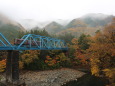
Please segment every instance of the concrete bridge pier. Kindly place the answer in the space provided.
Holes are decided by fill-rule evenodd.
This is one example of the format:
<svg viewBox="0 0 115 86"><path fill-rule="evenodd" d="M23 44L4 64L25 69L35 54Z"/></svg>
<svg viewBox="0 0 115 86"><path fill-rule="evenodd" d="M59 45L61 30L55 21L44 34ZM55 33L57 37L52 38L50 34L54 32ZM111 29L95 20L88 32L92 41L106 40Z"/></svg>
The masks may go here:
<svg viewBox="0 0 115 86"><path fill-rule="evenodd" d="M5 85L8 86L21 86L19 85L24 86L20 80L19 82L19 51L13 50L8 50L7 60L6 65L6 78Z"/></svg>

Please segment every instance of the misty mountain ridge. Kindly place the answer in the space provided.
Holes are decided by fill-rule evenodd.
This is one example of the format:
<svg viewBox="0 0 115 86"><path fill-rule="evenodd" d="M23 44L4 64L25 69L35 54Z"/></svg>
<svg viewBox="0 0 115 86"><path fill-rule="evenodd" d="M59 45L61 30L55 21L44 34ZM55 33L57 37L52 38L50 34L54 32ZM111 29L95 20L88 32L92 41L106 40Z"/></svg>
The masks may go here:
<svg viewBox="0 0 115 86"><path fill-rule="evenodd" d="M61 31L62 29L63 31L63 26L60 24L54 21L50 23L43 28L51 34L54 34Z"/></svg>
<svg viewBox="0 0 115 86"><path fill-rule="evenodd" d="M41 29L45 27L45 26L51 22L51 21L40 22L32 19L22 19L24 20L20 20L19 22L22 26L26 28L26 30L31 30L32 28L39 27Z"/></svg>
<svg viewBox="0 0 115 86"><path fill-rule="evenodd" d="M58 34L71 33L71 34L79 36L82 33L90 34L94 34L96 30L102 30L103 26L110 23L113 20L111 19L115 16L111 15L100 14L90 13L92 14L88 14L83 16L79 18L76 18L72 20L65 20L59 19L52 21L48 21L42 22L31 19L28 19L20 20L19 23L8 18L3 15L0 15L0 32L1 32L6 35L8 36L10 32L12 35L10 36L14 37L14 33L15 35L19 31L25 31L25 29L28 30L39 30L44 29L50 33L51 34Z"/></svg>
<svg viewBox="0 0 115 86"><path fill-rule="evenodd" d="M10 25L19 27L20 28L16 30L22 31L25 31L25 28L19 23L10 19L6 16L0 13L0 27L4 25Z"/></svg>
<svg viewBox="0 0 115 86"><path fill-rule="evenodd" d="M53 21L44 21L44 23L42 20L42 22L31 19L22 19L24 20L20 20L19 22L22 26L26 28L26 30L31 30L32 28L39 27L40 29L44 28L49 24L53 22ZM71 20L67 20L57 19L58 20L54 20L54 22L55 22L61 25L66 26L70 21Z"/></svg>
<svg viewBox="0 0 115 86"><path fill-rule="evenodd" d="M90 27L103 26L111 22L112 20L115 16L111 15L107 15L100 13L95 14L97 13L90 13L92 14L88 14L86 15L81 17L80 19L83 21L85 22L83 23L85 23Z"/></svg>
<svg viewBox="0 0 115 86"><path fill-rule="evenodd" d="M71 20L68 24L64 26L60 26L60 28L59 28L58 24L54 24L53 23L52 27L50 23L50 28L46 26L45 28L48 32L49 30L49 33L52 33L52 30L54 34L58 34L71 33L74 35L77 34L77 36L80 36L81 33L86 33L87 34L94 35L97 30L102 30L102 29L105 25L110 23L112 20L114 16L110 15L100 14L88 14L82 17ZM54 28L54 26L55 25L55 27L58 27L58 28ZM56 21L55 23L57 23ZM56 31L53 31L54 30Z"/></svg>
<svg viewBox="0 0 115 86"><path fill-rule="evenodd" d="M3 33L1 34L6 35L4 36L10 40L13 40L13 38L18 36L18 32L22 32L26 30L23 28L25 27L21 26L22 25L17 22L10 19L4 15L2 14L0 14L0 33Z"/></svg>
<svg viewBox="0 0 115 86"><path fill-rule="evenodd" d="M66 29L69 28L82 27L86 27L87 25L85 22L78 18L79 19L74 19L68 23L65 27Z"/></svg>
<svg viewBox="0 0 115 86"><path fill-rule="evenodd" d="M65 28L67 28L70 24L70 23L74 22L75 24L75 21L79 20L85 23L90 27L102 26L106 24L111 21L111 19L115 16L111 15L107 15L100 13L89 13L91 14L87 14L79 18L77 18L69 20L70 19L66 20L60 19L54 20L54 23L55 22L61 25ZM39 27L40 29L45 28L47 29L46 26L51 23L53 22L53 21L48 21L42 22L31 19L23 19L25 20L20 20L19 22L22 26L26 28L26 30L29 30L36 27Z"/></svg>
<svg viewBox="0 0 115 86"><path fill-rule="evenodd" d="M87 34L92 35L94 35L97 30L101 30L99 31L103 30L103 27L108 24L111 23L111 22L114 17L113 15L98 14L88 14L79 18L74 19L68 23L65 27L66 28L61 31L57 33L55 33L59 35L69 33L77 37L78 37L82 34L84 34L82 33L89 35Z"/></svg>

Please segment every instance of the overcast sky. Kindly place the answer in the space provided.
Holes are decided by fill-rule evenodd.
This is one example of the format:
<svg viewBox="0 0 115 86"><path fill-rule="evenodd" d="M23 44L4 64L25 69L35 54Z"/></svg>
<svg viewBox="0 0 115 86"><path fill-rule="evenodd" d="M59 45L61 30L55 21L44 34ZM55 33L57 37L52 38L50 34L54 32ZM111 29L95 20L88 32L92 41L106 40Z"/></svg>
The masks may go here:
<svg viewBox="0 0 115 86"><path fill-rule="evenodd" d="M115 15L115 0L0 0L0 12L4 13L9 16L13 19L15 20L24 19L32 19L40 21L44 21L56 19L70 19L80 17L88 13L102 13L111 15Z"/></svg>

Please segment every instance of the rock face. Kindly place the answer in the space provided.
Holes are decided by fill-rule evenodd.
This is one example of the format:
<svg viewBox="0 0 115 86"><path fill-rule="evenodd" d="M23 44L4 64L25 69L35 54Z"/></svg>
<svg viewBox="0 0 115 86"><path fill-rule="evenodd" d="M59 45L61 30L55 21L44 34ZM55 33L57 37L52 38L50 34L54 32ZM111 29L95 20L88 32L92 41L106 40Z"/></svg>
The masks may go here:
<svg viewBox="0 0 115 86"><path fill-rule="evenodd" d="M20 75L20 79L25 81L26 85L29 86L60 86L65 83L72 80L76 80L76 78L78 78L84 75L85 73L75 70L66 68L62 68L62 69L53 70L45 71L34 71L36 72L32 71L29 71L25 73L23 73Z"/></svg>

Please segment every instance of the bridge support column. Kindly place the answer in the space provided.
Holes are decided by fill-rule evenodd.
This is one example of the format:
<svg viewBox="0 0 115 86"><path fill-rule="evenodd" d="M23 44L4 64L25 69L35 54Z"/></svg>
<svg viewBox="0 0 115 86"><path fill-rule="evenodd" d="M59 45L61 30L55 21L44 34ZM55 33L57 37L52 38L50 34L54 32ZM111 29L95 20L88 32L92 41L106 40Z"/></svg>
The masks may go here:
<svg viewBox="0 0 115 86"><path fill-rule="evenodd" d="M19 85L17 84L19 84L19 51L9 50L8 53L6 65L6 84ZM8 86L9 86L10 85L8 85Z"/></svg>

